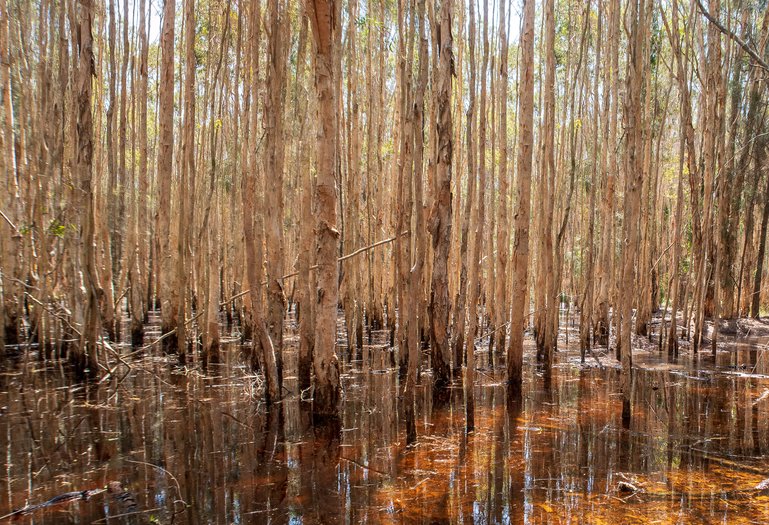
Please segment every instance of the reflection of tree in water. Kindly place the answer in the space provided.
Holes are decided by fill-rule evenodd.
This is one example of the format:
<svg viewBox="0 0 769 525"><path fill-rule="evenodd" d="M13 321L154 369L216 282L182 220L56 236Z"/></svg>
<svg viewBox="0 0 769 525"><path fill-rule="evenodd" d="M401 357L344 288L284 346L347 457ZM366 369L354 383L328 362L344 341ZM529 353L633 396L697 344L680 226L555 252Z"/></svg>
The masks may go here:
<svg viewBox="0 0 769 525"><path fill-rule="evenodd" d="M211 366L206 373L190 370L169 371L164 358L147 358L120 384L91 385L71 391L57 369L27 367L0 376L0 406L5 406L0 435L15 437L2 443L11 460L0 509L20 508L28 502L43 502L66 492L103 486L108 480L119 479L134 496L139 510L154 509L153 515L197 522L282 521L302 518L305 523L467 521L474 517L492 522L605 521L640 523L684 512L707 519L765 518L764 494L750 491L765 477L761 460L769 451L769 399L764 350L744 346L714 364L705 362L694 371L688 363L669 364L655 352L639 354L632 398L634 416L630 430L622 429L617 368L578 365L578 355L565 353L548 380L534 362L524 362L525 400L509 403L500 371L479 370L476 391L476 430L466 435L462 388L452 388L444 402L436 402L428 373L417 387L415 410L418 440L414 446L406 446L404 410L397 370L389 365L389 348L364 347L370 357L367 372L362 362L344 363L342 377L345 393L340 427L312 426L308 404L297 396L295 349L285 354L288 396L270 412L251 402L240 362ZM105 508L98 497L66 507L86 520L105 517ZM56 523L62 509L36 514L36 523ZM640 489L631 499L617 487L624 480Z"/></svg>

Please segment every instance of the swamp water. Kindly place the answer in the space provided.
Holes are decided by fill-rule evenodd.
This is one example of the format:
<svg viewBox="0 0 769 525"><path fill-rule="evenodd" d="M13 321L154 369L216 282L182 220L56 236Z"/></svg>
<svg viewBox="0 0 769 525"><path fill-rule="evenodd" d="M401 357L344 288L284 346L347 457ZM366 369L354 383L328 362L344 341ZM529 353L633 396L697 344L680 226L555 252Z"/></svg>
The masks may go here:
<svg viewBox="0 0 769 525"><path fill-rule="evenodd" d="M461 381L456 384L447 403L434 403L427 373L418 388L418 444L406 448L402 401L398 397L398 379L386 344L366 346L363 360L343 360L344 405L340 432L313 427L294 376L296 338L287 337L286 399L268 414L260 402L259 381L250 374L240 344L223 344L223 364L174 369L172 357L148 356L135 361L129 374L109 381L71 386L65 368L58 362L41 363L32 356L6 360L0 372L0 448L4 456L0 490L0 515L72 491L96 489L118 480L132 497L130 510L107 492L82 501L41 509L20 518L22 523L215 523L219 524L410 523L769 523L769 494L751 490L769 475L769 351L765 340L725 340L715 361L708 351L696 360L686 355L673 364L655 351L637 351L632 400L633 417L629 429L622 428L618 368L614 357L598 351L601 367L590 357L584 366L574 351L560 351L551 377L546 377L534 362L533 347L527 347L523 402L515 407L506 405L503 365L490 370L487 352L480 351L476 388L476 432L465 435Z"/></svg>

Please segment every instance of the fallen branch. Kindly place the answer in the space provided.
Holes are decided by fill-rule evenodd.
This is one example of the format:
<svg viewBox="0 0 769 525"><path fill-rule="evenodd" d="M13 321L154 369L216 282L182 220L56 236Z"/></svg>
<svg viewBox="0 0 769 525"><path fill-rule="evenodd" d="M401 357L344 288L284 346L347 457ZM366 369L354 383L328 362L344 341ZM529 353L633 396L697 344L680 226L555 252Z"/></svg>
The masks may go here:
<svg viewBox="0 0 769 525"><path fill-rule="evenodd" d="M43 503L27 505L10 513L0 517L0 520L11 519L16 519L22 516L27 515L35 511L54 506L62 505L74 502L87 500L94 496L105 492L107 488L100 488L96 489L69 492L56 496Z"/></svg>

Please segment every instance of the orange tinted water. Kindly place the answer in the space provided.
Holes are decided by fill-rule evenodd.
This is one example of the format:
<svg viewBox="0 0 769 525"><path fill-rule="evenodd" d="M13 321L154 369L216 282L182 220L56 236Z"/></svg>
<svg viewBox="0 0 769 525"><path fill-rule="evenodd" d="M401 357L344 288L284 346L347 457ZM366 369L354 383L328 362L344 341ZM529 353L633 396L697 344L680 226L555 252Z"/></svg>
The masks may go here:
<svg viewBox="0 0 769 525"><path fill-rule="evenodd" d="M434 404L428 374L424 375L417 394L418 443L407 448L397 372L383 343L366 347L363 360L344 363L345 396L341 429L313 428L293 378L295 350L286 352L288 398L268 413L258 398L258 382L250 376L238 344L225 344L224 364L175 370L169 357L145 357L126 378L68 387L70 379L59 362L44 364L29 357L6 363L0 376L0 443L4 466L0 483L0 515L30 503L38 503L65 492L99 487L114 479L123 482L144 514L108 521L118 523L378 523L769 523L769 497L764 493L744 493L769 476L769 352L762 341L726 342L717 357L681 358L675 364L655 352L638 351L632 398L633 418L629 429L622 429L618 369L613 358L599 351L602 369L592 359L583 367L574 352L561 352L549 378L533 362L532 348L527 349L523 403L507 405L502 372L489 369L487 354L480 355L476 400L476 432L465 435L462 391L457 383L447 403ZM100 495L91 500L38 512L22 519L29 523L90 523L122 512L117 502ZM635 494L621 490L622 481L640 490Z"/></svg>

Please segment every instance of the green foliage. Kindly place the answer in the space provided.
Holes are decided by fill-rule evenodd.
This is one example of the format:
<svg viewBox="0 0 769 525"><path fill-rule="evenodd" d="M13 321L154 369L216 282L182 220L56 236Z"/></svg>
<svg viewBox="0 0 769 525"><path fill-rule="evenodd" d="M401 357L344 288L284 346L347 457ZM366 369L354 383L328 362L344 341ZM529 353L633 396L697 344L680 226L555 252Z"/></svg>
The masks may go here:
<svg viewBox="0 0 769 525"><path fill-rule="evenodd" d="M48 227L48 232L52 235L62 239L65 235L67 229L66 225L63 224L56 219L53 219Z"/></svg>

